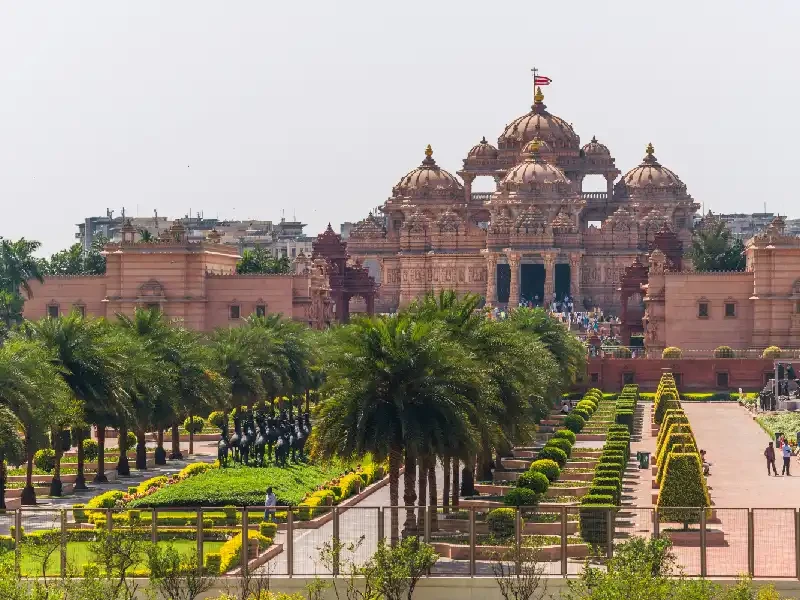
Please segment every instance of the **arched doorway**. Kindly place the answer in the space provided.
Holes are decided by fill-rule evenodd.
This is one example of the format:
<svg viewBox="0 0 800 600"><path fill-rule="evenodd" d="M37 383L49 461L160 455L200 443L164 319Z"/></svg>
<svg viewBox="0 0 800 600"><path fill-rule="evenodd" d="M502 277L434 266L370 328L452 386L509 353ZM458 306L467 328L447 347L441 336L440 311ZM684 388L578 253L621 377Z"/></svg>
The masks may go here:
<svg viewBox="0 0 800 600"><path fill-rule="evenodd" d="M541 303L544 299L545 267L541 264L521 264L521 287L520 292L522 300L537 303Z"/></svg>
<svg viewBox="0 0 800 600"><path fill-rule="evenodd" d="M563 263L565 264L556 264L554 268L554 292L558 301L562 301L565 297L570 295L570 286L571 272L569 264Z"/></svg>

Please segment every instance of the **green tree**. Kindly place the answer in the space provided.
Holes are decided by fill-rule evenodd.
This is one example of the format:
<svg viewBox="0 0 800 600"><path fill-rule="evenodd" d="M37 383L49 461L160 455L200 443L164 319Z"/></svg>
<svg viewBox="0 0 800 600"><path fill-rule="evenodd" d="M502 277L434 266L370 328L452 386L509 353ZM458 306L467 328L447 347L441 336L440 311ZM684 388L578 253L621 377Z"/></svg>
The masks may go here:
<svg viewBox="0 0 800 600"><path fill-rule="evenodd" d="M292 272L292 267L290 259L286 256L276 257L262 247L257 247L254 249L248 249L243 251L241 260L237 263L237 273L242 274L284 274Z"/></svg>
<svg viewBox="0 0 800 600"><path fill-rule="evenodd" d="M23 429L19 421L12 411L5 406L0 406L0 510L6 510L5 497L5 492L7 477L6 463L16 465L22 464L25 460L24 446L20 434Z"/></svg>
<svg viewBox="0 0 800 600"><path fill-rule="evenodd" d="M326 399L320 404L316 431L319 449L324 456L353 456L371 452L378 460L389 459L390 503L395 508L399 503L399 470L405 454L405 506L413 506L416 499L414 488L417 456L431 447L436 436L454 435L464 440L472 436L473 410L486 379L479 364L439 327L429 322L417 321L404 314L383 318L360 319L349 325L333 330L325 340L324 369L328 376L324 390ZM397 509L391 510L391 538L397 540L399 523ZM416 530L414 509L407 509L406 531Z"/></svg>
<svg viewBox="0 0 800 600"><path fill-rule="evenodd" d="M244 405L251 405L256 400L264 397L264 385L257 355L258 336L253 334L253 330L243 327L238 328L218 329L211 335L211 358L214 369L218 372L229 382L230 388L223 408L226 412Z"/></svg>
<svg viewBox="0 0 800 600"><path fill-rule="evenodd" d="M29 281L34 280L43 282L43 276L42 261L34 256L35 251L39 249L41 245L38 241L31 241L24 238L14 241L0 238L0 290L3 294L0 300L6 331L13 325L22 321L22 308L24 299L33 297L33 293Z"/></svg>
<svg viewBox="0 0 800 600"><path fill-rule="evenodd" d="M42 261L42 271L48 275L99 275L105 273L106 265L105 257L101 253L108 240L101 236L94 240L91 247L88 251L84 251L82 244L77 243L52 255L50 259Z"/></svg>
<svg viewBox="0 0 800 600"><path fill-rule="evenodd" d="M717 221L707 228L699 228L694 231L690 255L694 269L701 272L714 271L744 271L746 266L743 243L732 235L724 221Z"/></svg>

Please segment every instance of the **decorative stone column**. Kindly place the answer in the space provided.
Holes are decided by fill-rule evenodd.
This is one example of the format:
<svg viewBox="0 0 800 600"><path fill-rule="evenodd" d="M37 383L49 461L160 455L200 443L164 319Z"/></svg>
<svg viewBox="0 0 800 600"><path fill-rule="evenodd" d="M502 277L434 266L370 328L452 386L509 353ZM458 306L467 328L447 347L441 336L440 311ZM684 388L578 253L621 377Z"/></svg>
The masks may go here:
<svg viewBox="0 0 800 600"><path fill-rule="evenodd" d="M463 173L462 171L461 176L464 183L465 201L468 205L472 200L472 184L476 176L473 174Z"/></svg>
<svg viewBox="0 0 800 600"><path fill-rule="evenodd" d="M493 306L497 301L497 289L496 280L497 264L498 258L497 254L484 249L482 251L486 257L486 264L487 272L485 300L488 306Z"/></svg>
<svg viewBox="0 0 800 600"><path fill-rule="evenodd" d="M605 177L607 181L607 201L611 201L613 197L613 189L615 177L615 173L609 172L611 173L606 173Z"/></svg>
<svg viewBox="0 0 800 600"><path fill-rule="evenodd" d="M582 280L582 252L574 252L569 254L570 276L570 294L573 299L573 303L575 307L582 307L583 296L581 288L580 288Z"/></svg>
<svg viewBox="0 0 800 600"><path fill-rule="evenodd" d="M510 282L509 307L516 307L519 305L520 297L520 283L519 279L521 259L521 253L511 251L510 249L506 249L506 254L510 268Z"/></svg>
<svg viewBox="0 0 800 600"><path fill-rule="evenodd" d="M543 256L545 270L544 299L546 303L552 302L552 298L554 291L554 269L556 257L556 253L552 252L545 252Z"/></svg>

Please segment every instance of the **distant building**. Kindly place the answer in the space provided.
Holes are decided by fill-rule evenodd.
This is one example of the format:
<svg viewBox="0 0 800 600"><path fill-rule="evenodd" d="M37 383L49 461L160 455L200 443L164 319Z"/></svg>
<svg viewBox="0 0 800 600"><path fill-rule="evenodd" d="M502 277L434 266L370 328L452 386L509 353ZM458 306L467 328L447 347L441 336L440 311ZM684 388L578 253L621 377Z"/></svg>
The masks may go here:
<svg viewBox="0 0 800 600"><path fill-rule="evenodd" d="M767 212L759 212L755 213L747 213L713 214L714 218L725 222L733 235L744 242L754 236L765 231L775 218L775 213ZM800 234L800 219L792 219L788 220L784 219L786 233L790 235L796 235ZM710 212L699 220L700 222L711 214Z"/></svg>
<svg viewBox="0 0 800 600"><path fill-rule="evenodd" d="M121 241L123 224L128 220L136 231L136 241L141 240L143 232L147 232L153 239L157 238L165 231L169 230L175 222L180 222L186 230L186 236L189 241L198 242L205 240L212 230L216 230L221 236L222 243L236 246L240 252L262 246L275 256L284 256L293 259L301 253L310 255L312 251L312 239L304 234L303 230L306 225L298 221L287 221L283 219L277 223L262 220L228 221L211 218L204 218L202 214L173 220L154 213L154 217L139 217L127 218L124 211L118 216L114 217L114 211L108 209L105 216L90 217L77 225L78 230L74 236L87 251L95 240L102 237L116 243Z"/></svg>

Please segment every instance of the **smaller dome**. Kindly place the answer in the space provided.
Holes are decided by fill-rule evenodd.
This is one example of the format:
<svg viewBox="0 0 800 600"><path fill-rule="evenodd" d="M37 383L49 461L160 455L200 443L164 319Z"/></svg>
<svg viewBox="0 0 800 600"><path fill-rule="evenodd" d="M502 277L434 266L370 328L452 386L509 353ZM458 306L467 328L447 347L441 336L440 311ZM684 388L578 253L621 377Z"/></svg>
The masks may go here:
<svg viewBox="0 0 800 600"><path fill-rule="evenodd" d="M429 144L425 151L426 158L422 161L421 165L403 176L393 189L393 195L398 196L407 196L419 194L425 192L434 192L438 194L458 193L463 195L463 187L452 174L438 166L432 157L433 151Z"/></svg>
<svg viewBox="0 0 800 600"><path fill-rule="evenodd" d="M498 150L493 145L489 144L484 136L481 141L470 150L468 154L468 158L491 159L496 159L498 155Z"/></svg>
<svg viewBox="0 0 800 600"><path fill-rule="evenodd" d="M381 226L370 211L369 217L357 223L350 233L350 236L355 239L362 239L379 238L385 236L385 231L382 225Z"/></svg>
<svg viewBox="0 0 800 600"><path fill-rule="evenodd" d="M685 191L686 186L675 173L660 164L654 155L654 148L652 144L648 144L645 157L640 165L631 170L623 176L622 181L628 190L647 189L670 191Z"/></svg>
<svg viewBox="0 0 800 600"><path fill-rule="evenodd" d="M525 146L524 160L510 170L502 181L501 186L510 185L514 187L527 185L536 186L566 186L570 183L563 171L557 167L543 160L540 154L542 143L537 137Z"/></svg>
<svg viewBox="0 0 800 600"><path fill-rule="evenodd" d="M584 145L582 149L585 155L599 155L606 156L610 157L610 152L608 148L603 144L599 142L595 136L593 136L589 144Z"/></svg>

